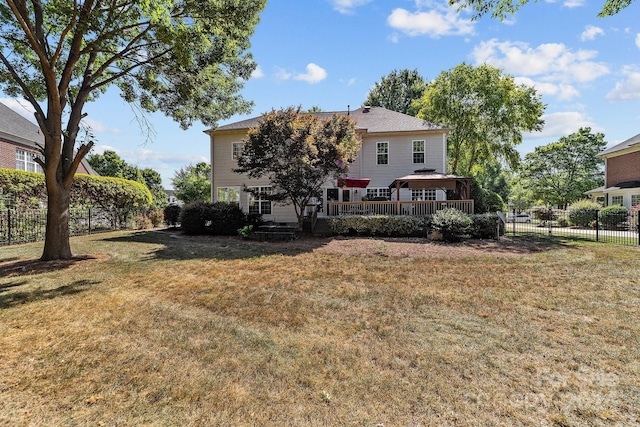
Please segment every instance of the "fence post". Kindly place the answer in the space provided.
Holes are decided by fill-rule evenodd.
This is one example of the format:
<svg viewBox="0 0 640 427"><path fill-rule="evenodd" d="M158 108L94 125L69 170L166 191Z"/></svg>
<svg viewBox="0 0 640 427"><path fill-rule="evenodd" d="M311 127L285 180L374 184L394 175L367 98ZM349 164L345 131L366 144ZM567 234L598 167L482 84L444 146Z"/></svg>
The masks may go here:
<svg viewBox="0 0 640 427"><path fill-rule="evenodd" d="M11 209L9 208L7 212L8 228L8 244L11 245L12 226Z"/></svg>
<svg viewBox="0 0 640 427"><path fill-rule="evenodd" d="M549 207L548 212L548 232L549 236L552 236L552 229L553 215L553 211L551 207Z"/></svg>
<svg viewBox="0 0 640 427"><path fill-rule="evenodd" d="M638 244L640 247L640 210L639 210L637 211L636 212L637 226L638 240Z"/></svg>
<svg viewBox="0 0 640 427"><path fill-rule="evenodd" d="M88 211L88 234L91 234L91 209L89 206Z"/></svg>
<svg viewBox="0 0 640 427"><path fill-rule="evenodd" d="M515 236L516 234L516 210L517 209L513 208L512 217L513 226L512 224L513 231L513 235Z"/></svg>

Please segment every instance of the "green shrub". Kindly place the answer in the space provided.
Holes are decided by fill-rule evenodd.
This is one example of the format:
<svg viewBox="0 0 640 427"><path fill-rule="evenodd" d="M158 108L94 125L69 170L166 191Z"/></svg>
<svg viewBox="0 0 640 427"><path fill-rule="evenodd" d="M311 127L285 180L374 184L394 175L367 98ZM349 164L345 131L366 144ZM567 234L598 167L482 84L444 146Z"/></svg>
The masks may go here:
<svg viewBox="0 0 640 427"><path fill-rule="evenodd" d="M153 227L159 227L164 221L164 215L163 211L159 210L151 210L147 215L152 224Z"/></svg>
<svg viewBox="0 0 640 427"><path fill-rule="evenodd" d="M153 224L150 218L141 215L134 217L134 219L135 229L139 230L143 230L152 228Z"/></svg>
<svg viewBox="0 0 640 427"><path fill-rule="evenodd" d="M206 233L206 224L209 208L209 204L201 201L197 201L185 205L181 210L179 220L182 231L187 234L197 235Z"/></svg>
<svg viewBox="0 0 640 427"><path fill-rule="evenodd" d="M412 216L367 215L352 215L348 216L344 216L329 218L328 223L330 229L333 234L340 235L384 236L406 236L425 235L424 222L424 218Z"/></svg>
<svg viewBox="0 0 640 427"><path fill-rule="evenodd" d="M436 212L433 216L432 221L432 225L433 229L442 233L444 241L453 242L460 241L467 237L471 231L473 222L469 215L455 208L448 208Z"/></svg>
<svg viewBox="0 0 640 427"><path fill-rule="evenodd" d="M470 232L472 238L487 239L495 239L498 228L499 225L500 229L500 235L504 235L505 230L504 223L498 219L497 213L486 213L484 214L478 214L470 215L472 222L472 226Z"/></svg>
<svg viewBox="0 0 640 427"><path fill-rule="evenodd" d="M181 211L181 207L178 205L170 205L166 207L163 212L165 224L169 226L176 227L178 224Z"/></svg>
<svg viewBox="0 0 640 427"><path fill-rule="evenodd" d="M207 231L212 234L217 235L236 235L238 231L237 230L243 227L246 223L246 216L239 206L233 203L219 202L209 204L206 217L207 223Z"/></svg>
<svg viewBox="0 0 640 427"><path fill-rule="evenodd" d="M601 209L598 214L598 219L604 229L615 229L620 227L620 225L626 221L629 214L627 207L616 205L612 205Z"/></svg>
<svg viewBox="0 0 640 427"><path fill-rule="evenodd" d="M542 206L543 207L534 207L531 209L531 213L534 218L540 221L552 221L556 218L555 217L554 211L546 207Z"/></svg>
<svg viewBox="0 0 640 427"><path fill-rule="evenodd" d="M597 220L599 207L601 206L594 202L589 200L582 200L575 202L568 207L568 219L571 224L581 227L592 227Z"/></svg>

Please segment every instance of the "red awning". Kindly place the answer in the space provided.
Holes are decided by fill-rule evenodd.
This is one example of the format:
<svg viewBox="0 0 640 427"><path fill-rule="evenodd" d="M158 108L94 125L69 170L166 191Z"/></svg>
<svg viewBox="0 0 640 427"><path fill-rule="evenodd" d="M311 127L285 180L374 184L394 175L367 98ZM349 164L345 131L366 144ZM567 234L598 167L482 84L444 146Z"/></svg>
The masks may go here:
<svg viewBox="0 0 640 427"><path fill-rule="evenodd" d="M346 177L348 178L338 178L338 187L363 188L366 188L372 179L365 178L352 178Z"/></svg>

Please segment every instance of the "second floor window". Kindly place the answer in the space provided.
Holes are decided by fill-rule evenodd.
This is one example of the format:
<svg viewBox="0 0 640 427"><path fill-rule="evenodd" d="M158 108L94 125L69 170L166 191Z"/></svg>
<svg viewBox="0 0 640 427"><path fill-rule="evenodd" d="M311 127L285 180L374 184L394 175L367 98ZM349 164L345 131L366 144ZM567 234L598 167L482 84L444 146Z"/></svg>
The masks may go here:
<svg viewBox="0 0 640 427"><path fill-rule="evenodd" d="M242 155L244 143L242 142L235 142L233 143L232 144L232 159L234 160L238 160L238 158Z"/></svg>
<svg viewBox="0 0 640 427"><path fill-rule="evenodd" d="M38 154L20 149L16 149L16 169L24 171L31 172L43 173L43 171L39 164L36 163L34 159L38 157L41 158Z"/></svg>
<svg viewBox="0 0 640 427"><path fill-rule="evenodd" d="M389 143L387 142L378 142L377 145L377 164L380 165L385 165L389 163Z"/></svg>
<svg viewBox="0 0 640 427"><path fill-rule="evenodd" d="M416 164L421 164L425 162L425 141L421 140L415 140L417 141L413 141L413 163Z"/></svg>

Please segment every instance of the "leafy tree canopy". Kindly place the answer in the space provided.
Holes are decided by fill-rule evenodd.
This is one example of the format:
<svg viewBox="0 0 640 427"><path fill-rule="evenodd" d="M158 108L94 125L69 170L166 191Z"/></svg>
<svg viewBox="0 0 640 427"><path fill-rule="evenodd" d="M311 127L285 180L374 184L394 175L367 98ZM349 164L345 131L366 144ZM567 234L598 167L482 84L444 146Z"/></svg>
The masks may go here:
<svg viewBox="0 0 640 427"><path fill-rule="evenodd" d="M150 168L140 169L136 166L130 165L116 153L110 150L106 150L103 154L92 154L88 156L87 161L99 175L126 179L145 184L151 193L152 197L151 209L163 209L168 203L168 197L163 188L162 183L162 178L158 172Z"/></svg>
<svg viewBox="0 0 640 427"><path fill-rule="evenodd" d="M415 116L416 109L412 107L412 103L421 98L426 88L426 84L422 76L415 70L402 69L404 70L394 70L387 76L383 76L380 82L376 82L374 86L370 91L365 101L364 105L375 106L380 106L398 112Z"/></svg>
<svg viewBox="0 0 640 427"><path fill-rule="evenodd" d="M513 14L521 7L529 2L529 0L449 0L450 6L457 6L459 11L470 8L475 12L474 19L489 14L493 17L503 20L509 15ZM616 14L631 4L633 0L606 0L598 16L602 17L609 16Z"/></svg>
<svg viewBox="0 0 640 427"><path fill-rule="evenodd" d="M209 126L214 126L218 120L240 112L248 112L251 105L237 94L256 66L248 52L250 38L266 0L227 1L215 0L86 0L82 1L34 0L25 1L7 0L0 5L0 89L10 96L25 98L35 108L35 117L45 137L43 166L48 192L47 230L42 260L71 258L68 227L68 211L71 185L80 160L90 151L92 142L75 147L85 104L97 98L112 85L117 86L125 100L136 105L143 111L161 111L185 128L197 119Z"/></svg>
<svg viewBox="0 0 640 427"><path fill-rule="evenodd" d="M174 194L176 198L187 204L197 201L208 202L211 200L211 166L204 162L200 162L195 165L190 165L183 169L176 171L172 180L172 184L174 188Z"/></svg>
<svg viewBox="0 0 640 427"><path fill-rule="evenodd" d="M553 143L543 146L536 147L534 151L525 156L523 168L521 176L526 180L534 196L549 204L564 207L584 197L585 192L604 184L603 160L597 155L607 146L602 133L592 134L590 128L586 127Z"/></svg>
<svg viewBox="0 0 640 427"><path fill-rule="evenodd" d="M471 174L474 166L481 164L503 161L512 169L517 169L520 158L515 146L522 142L522 132L541 130L544 123L541 119L545 106L541 101L541 97L534 88L516 84L512 76L502 74L501 70L486 64L476 67L463 63L450 70L442 72L436 79L429 83L423 96L416 104L419 108L417 117L436 123L443 123L453 129L448 138L448 148L449 170L453 173Z"/></svg>
<svg viewBox="0 0 640 427"><path fill-rule="evenodd" d="M331 118L320 120L315 115L301 112L300 108L291 107L263 115L257 127L249 131L242 154L238 160L238 167L234 172L245 173L252 178L267 177L272 185L272 194L267 196L271 200L293 204L298 217L299 225L302 226L304 208L312 198L321 195L321 188L329 178L335 178L348 171L348 165L355 157L362 143L355 133L355 122L349 117L334 114Z"/></svg>

